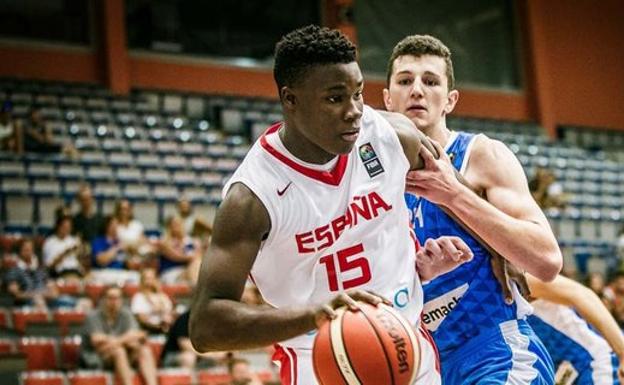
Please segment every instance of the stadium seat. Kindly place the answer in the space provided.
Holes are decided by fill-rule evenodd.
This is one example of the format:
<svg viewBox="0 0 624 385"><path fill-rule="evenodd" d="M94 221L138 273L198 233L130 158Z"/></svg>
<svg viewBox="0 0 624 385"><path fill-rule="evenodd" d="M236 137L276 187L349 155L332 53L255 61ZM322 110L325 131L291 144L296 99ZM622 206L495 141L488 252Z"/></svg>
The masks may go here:
<svg viewBox="0 0 624 385"><path fill-rule="evenodd" d="M230 375L222 370L198 370L197 373L197 379L200 384L205 385L217 385L221 384L226 383L230 380Z"/></svg>
<svg viewBox="0 0 624 385"><path fill-rule="evenodd" d="M49 314L44 310L39 310L32 308L25 307L13 309L12 315L13 321L13 326L16 331L23 334L25 330L27 323L32 322L45 322L49 320Z"/></svg>
<svg viewBox="0 0 624 385"><path fill-rule="evenodd" d="M85 293L92 301L95 305L97 305L101 296L103 293L106 287L106 285L97 283L90 282L85 285Z"/></svg>
<svg viewBox="0 0 624 385"><path fill-rule="evenodd" d="M153 354L157 367L160 362L160 357L164 347L166 340L166 335L150 335L147 342Z"/></svg>
<svg viewBox="0 0 624 385"><path fill-rule="evenodd" d="M68 385L112 385L113 382L111 373L103 371L81 370L67 373Z"/></svg>
<svg viewBox="0 0 624 385"><path fill-rule="evenodd" d="M60 361L62 369L68 370L75 369L79 367L80 355L80 350L82 339L82 337L78 335L70 337L65 337L60 340Z"/></svg>
<svg viewBox="0 0 624 385"><path fill-rule="evenodd" d="M35 372L26 372L21 375L21 385L65 385L65 376L62 372L48 371L37 371Z"/></svg>
<svg viewBox="0 0 624 385"><path fill-rule="evenodd" d="M53 370L57 368L57 350L56 339L51 338L23 337L18 340L18 350L26 355L28 370Z"/></svg>
<svg viewBox="0 0 624 385"><path fill-rule="evenodd" d="M16 349L15 342L15 341L9 338L0 338L0 359L3 354L14 353Z"/></svg>
<svg viewBox="0 0 624 385"><path fill-rule="evenodd" d="M193 376L191 371L187 369L177 368L169 368L167 369L160 369L158 372L158 379L159 385L191 385L193 382Z"/></svg>
<svg viewBox="0 0 624 385"><path fill-rule="evenodd" d="M52 312L52 318L59 323L60 335L65 336L70 334L71 329L77 329L82 326L86 318L86 313L82 311L73 309L58 309Z"/></svg>

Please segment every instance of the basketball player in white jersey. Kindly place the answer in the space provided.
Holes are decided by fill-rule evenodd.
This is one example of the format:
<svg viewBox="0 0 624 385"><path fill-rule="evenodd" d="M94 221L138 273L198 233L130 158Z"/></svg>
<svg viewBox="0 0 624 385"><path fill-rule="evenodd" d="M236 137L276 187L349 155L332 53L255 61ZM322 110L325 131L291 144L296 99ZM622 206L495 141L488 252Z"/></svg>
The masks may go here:
<svg viewBox="0 0 624 385"><path fill-rule="evenodd" d="M254 145L224 189L224 199L216 215L211 245L203 261L190 316L190 338L197 351L249 349L277 343L275 360L280 360L282 384L316 385L312 368L311 351L315 329L335 316L334 308L345 305L357 312L356 299L378 304L386 297L413 325L418 326L422 308L421 279L428 280L470 259L473 254L457 236L428 241L417 253L417 244L409 225L409 216L404 201L404 179L408 170L424 166L418 152L425 139L410 121L398 114L381 114L364 105L362 98L363 78L356 60L355 46L338 31L311 26L288 33L276 46L274 71L285 121L271 126ZM431 385L441 384L434 346L422 328L418 334L421 357L416 383ZM247 276L253 280L271 309L244 305L240 300Z"/></svg>
<svg viewBox="0 0 624 385"><path fill-rule="evenodd" d="M557 384L598 385L619 385L624 375L624 336L617 323L599 297L592 290L577 282L559 275L554 281L545 283L527 274L527 280L532 296L537 299L531 303L535 310L528 320L535 332L540 338L550 353L557 371Z"/></svg>

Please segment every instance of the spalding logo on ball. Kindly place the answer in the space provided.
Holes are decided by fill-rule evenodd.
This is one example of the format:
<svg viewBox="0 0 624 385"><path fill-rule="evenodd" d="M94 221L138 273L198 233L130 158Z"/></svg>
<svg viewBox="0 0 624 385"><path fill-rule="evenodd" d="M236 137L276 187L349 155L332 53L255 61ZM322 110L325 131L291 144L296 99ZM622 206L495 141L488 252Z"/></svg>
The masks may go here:
<svg viewBox="0 0 624 385"><path fill-rule="evenodd" d="M420 347L411 325L398 312L386 305L375 306L359 302L360 311L352 312L343 307L337 310L337 318L324 324L319 330L314 342L313 355L313 362L315 374L320 385L409 385L413 383L417 374L420 360Z"/></svg>

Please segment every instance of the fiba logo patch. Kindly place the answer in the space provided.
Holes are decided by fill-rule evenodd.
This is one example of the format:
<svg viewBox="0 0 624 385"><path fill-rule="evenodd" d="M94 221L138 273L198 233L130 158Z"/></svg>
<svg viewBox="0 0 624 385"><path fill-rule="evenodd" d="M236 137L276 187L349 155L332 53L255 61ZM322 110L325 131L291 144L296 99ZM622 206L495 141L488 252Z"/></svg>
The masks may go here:
<svg viewBox="0 0 624 385"><path fill-rule="evenodd" d="M378 157L370 143L367 143L360 146L358 152L361 159L367 172L371 178L384 172L384 169Z"/></svg>

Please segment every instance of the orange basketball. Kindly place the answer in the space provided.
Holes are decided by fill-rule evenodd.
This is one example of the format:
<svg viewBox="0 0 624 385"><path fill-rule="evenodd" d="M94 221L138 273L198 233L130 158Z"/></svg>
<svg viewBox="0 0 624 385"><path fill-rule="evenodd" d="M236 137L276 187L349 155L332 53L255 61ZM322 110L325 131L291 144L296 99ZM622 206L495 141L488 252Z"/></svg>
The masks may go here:
<svg viewBox="0 0 624 385"><path fill-rule="evenodd" d="M411 385L417 375L420 358L420 347L411 325L398 312L386 305L373 306L365 303L359 303L361 311L350 311L345 308L337 309L338 317L330 322L325 323L319 330L314 342L313 353L313 364L316 377L320 385Z"/></svg>

